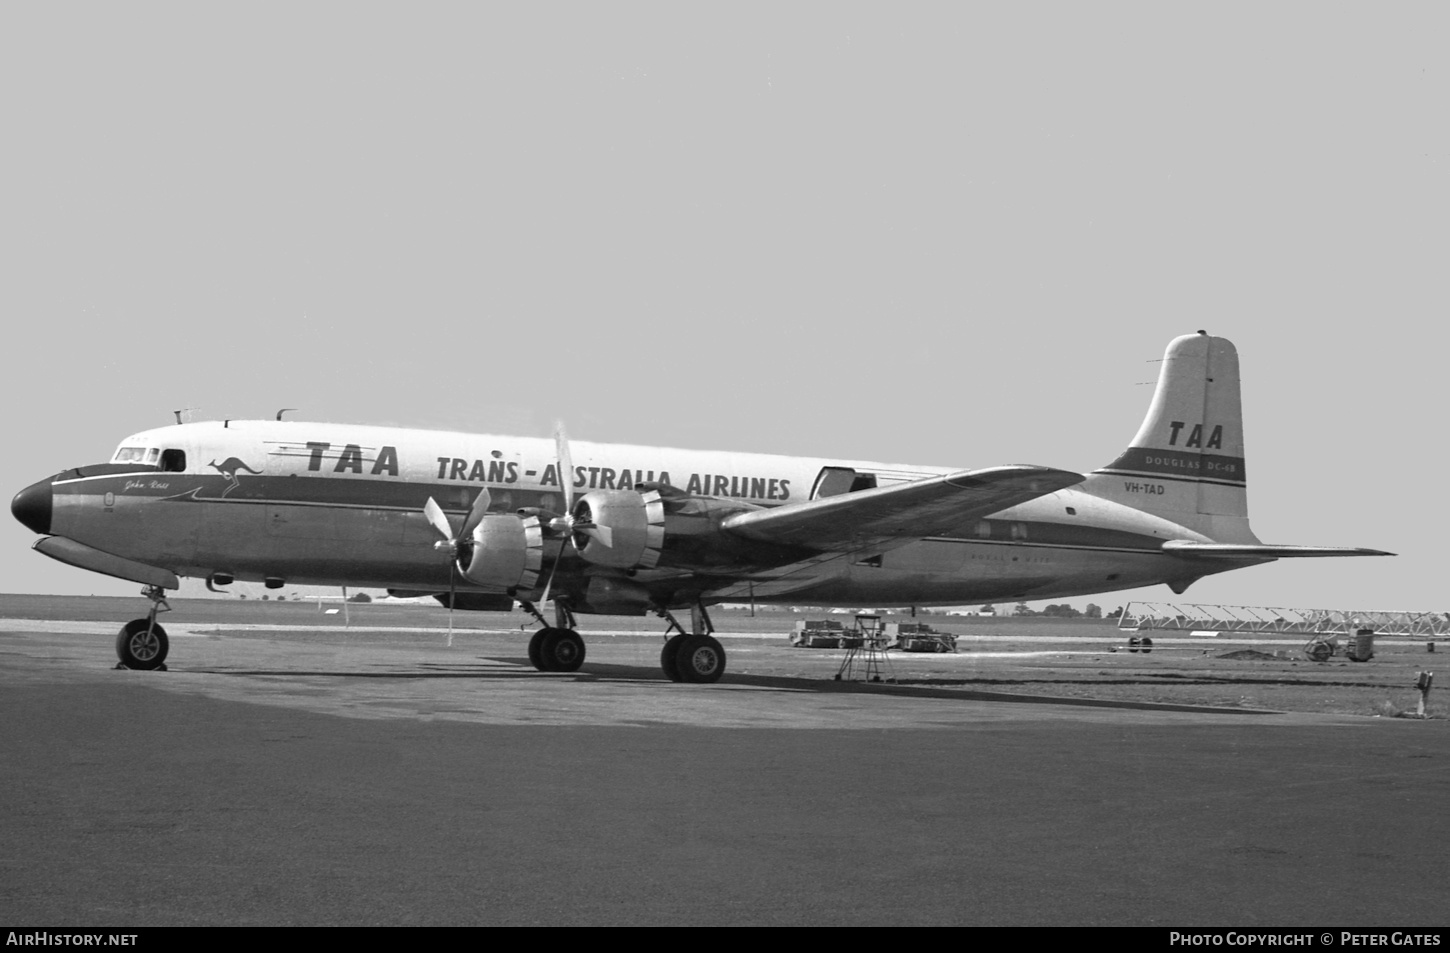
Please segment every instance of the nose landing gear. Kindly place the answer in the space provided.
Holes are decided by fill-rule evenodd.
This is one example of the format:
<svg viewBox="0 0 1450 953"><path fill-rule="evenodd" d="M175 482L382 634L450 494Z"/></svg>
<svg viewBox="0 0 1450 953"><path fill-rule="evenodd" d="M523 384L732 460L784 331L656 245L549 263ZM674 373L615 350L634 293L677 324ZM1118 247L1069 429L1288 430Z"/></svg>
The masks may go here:
<svg viewBox="0 0 1450 953"><path fill-rule="evenodd" d="M147 670L167 670L164 662L169 650L169 641L165 629L156 622L157 613L172 610L165 598L165 589L155 586L146 586L141 593L152 601L152 606L146 618L133 620L122 627L117 637L116 648L119 660L116 669Z"/></svg>

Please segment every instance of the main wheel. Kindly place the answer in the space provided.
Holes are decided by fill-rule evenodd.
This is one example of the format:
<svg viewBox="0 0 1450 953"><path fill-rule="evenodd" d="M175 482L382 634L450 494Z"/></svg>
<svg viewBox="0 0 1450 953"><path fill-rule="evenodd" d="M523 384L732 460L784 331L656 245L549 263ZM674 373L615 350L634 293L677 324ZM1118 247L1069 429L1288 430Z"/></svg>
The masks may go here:
<svg viewBox="0 0 1450 953"><path fill-rule="evenodd" d="M146 619L137 619L126 624L120 631L117 638L116 649L119 660L125 668L137 670L154 670L162 667L169 650L169 640L163 627Z"/></svg>
<svg viewBox="0 0 1450 953"><path fill-rule="evenodd" d="M725 671L726 657L723 647L717 640L707 635L695 634L686 636L680 644L675 657L675 662L681 681L692 683L712 683L718 681Z"/></svg>
<svg viewBox="0 0 1450 953"><path fill-rule="evenodd" d="M528 657L531 664L539 671L547 671L540 653L540 648L546 635L556 630L547 626L535 632L529 641L528 650Z"/></svg>
<svg viewBox="0 0 1450 953"><path fill-rule="evenodd" d="M543 630L544 637L539 642L538 653L541 664L539 670L554 672L576 672L582 665L585 659L586 649L582 638L573 629L552 628Z"/></svg>
<svg viewBox="0 0 1450 953"><path fill-rule="evenodd" d="M683 681L677 664L679 648L682 643L688 636L682 633L669 638L665 643L661 653L661 667L665 675L673 682Z"/></svg>

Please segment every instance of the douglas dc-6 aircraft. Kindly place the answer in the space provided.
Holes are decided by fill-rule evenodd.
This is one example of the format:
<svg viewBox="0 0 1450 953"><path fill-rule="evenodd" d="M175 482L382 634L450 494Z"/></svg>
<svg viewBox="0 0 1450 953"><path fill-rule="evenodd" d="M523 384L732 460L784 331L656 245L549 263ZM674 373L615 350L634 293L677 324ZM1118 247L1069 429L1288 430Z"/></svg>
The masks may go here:
<svg viewBox="0 0 1450 953"><path fill-rule="evenodd" d="M64 563L144 584L153 610L122 628L116 647L124 667L161 668L169 646L155 613L180 576L205 578L210 588L242 579L280 585L350 585L437 596L450 607L507 610L518 602L542 626L529 642L529 659L541 671L574 671L586 657L575 614L658 614L668 621L661 668L673 681L716 682L727 663L705 607L730 600L819 605L944 605L1075 596L1165 583L1178 594L1200 577L1286 557L1388 555L1375 549L1262 545L1248 526L1238 356L1230 341L1200 332L1170 342L1147 417L1126 451L1090 475L1022 464L976 470L571 442L560 427L553 440L277 420L198 422L144 431L124 439L109 463L68 470L23 489L11 503L15 518L44 537L34 548ZM689 632L673 615L690 610ZM553 626L538 609L553 605Z"/></svg>

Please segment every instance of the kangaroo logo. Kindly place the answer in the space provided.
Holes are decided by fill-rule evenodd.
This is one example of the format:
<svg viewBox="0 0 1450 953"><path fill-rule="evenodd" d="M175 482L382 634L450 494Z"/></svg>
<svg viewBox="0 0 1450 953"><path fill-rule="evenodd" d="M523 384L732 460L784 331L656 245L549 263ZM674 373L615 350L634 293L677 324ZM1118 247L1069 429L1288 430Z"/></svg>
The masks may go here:
<svg viewBox="0 0 1450 953"><path fill-rule="evenodd" d="M260 475L261 471L255 470L236 457L230 457L220 464L213 460L208 465L215 469L229 480L230 484L222 493L223 498L239 486L238 472L243 470L254 475Z"/></svg>

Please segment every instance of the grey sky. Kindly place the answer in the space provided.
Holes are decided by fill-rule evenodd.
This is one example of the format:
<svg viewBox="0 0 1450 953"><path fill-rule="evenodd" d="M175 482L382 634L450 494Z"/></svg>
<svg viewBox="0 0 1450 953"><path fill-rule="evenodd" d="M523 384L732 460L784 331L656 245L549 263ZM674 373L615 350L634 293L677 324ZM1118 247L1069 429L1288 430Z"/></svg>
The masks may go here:
<svg viewBox="0 0 1450 953"><path fill-rule="evenodd" d="M63 467L105 459L125 433L170 422L172 408L197 408L196 417L270 416L285 405L306 418L546 435L557 417L580 439L973 466L1023 462L1090 470L1111 460L1137 429L1167 340L1202 327L1235 340L1243 360L1251 513L1263 540L1390 548L1398 559L1288 562L1201 581L1184 597L1206 602L1443 608L1439 547L1447 536L1442 435L1450 182L1450 16L1443 4L9 4L0 9L0 99L4 120L0 222L9 493ZM137 587L59 565L29 551L33 535L9 518L0 524L0 590L130 593Z"/></svg>

